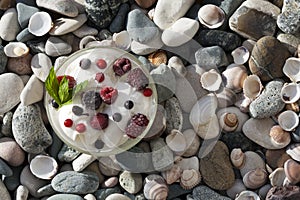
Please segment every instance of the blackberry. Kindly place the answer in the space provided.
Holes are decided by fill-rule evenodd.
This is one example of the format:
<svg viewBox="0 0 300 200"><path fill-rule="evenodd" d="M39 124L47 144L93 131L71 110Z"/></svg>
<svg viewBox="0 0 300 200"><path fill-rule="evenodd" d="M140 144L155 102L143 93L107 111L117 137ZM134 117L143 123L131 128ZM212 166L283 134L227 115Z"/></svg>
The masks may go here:
<svg viewBox="0 0 300 200"><path fill-rule="evenodd" d="M127 77L126 82L138 90L142 90L148 86L149 82L148 78L146 76L143 71L139 68L135 68L130 71Z"/></svg>
<svg viewBox="0 0 300 200"><path fill-rule="evenodd" d="M138 113L134 115L131 119L131 123L137 124L139 126L147 126L149 122L148 118L144 115L140 113Z"/></svg>
<svg viewBox="0 0 300 200"><path fill-rule="evenodd" d="M125 129L125 132L127 136L131 138L135 138L142 134L143 132L146 128L149 122L148 118L144 115L139 113L137 114L135 114L131 119L128 125Z"/></svg>
<svg viewBox="0 0 300 200"><path fill-rule="evenodd" d="M86 92L85 92L82 97L82 102L84 106L88 109L92 110L96 110L101 106L102 102L102 100L99 93L95 91L91 90Z"/></svg>
<svg viewBox="0 0 300 200"><path fill-rule="evenodd" d="M131 63L129 59L125 58L122 58L118 59L114 62L113 67L113 71L114 71L116 76L121 76L123 75L130 70L131 70Z"/></svg>
<svg viewBox="0 0 300 200"><path fill-rule="evenodd" d="M102 130L106 128L107 128L109 120L108 117L108 115L104 113L98 113L94 116L93 116L90 122L91 127L98 130Z"/></svg>

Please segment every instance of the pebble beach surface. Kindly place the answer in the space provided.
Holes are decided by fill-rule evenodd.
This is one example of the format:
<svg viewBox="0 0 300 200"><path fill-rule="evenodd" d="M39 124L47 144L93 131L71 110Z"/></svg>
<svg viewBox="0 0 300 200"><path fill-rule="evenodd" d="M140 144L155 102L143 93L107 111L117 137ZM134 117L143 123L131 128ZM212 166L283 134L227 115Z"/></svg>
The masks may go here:
<svg viewBox="0 0 300 200"><path fill-rule="evenodd" d="M64 199L77 200L204 200L247 200L269 200L300 199L300 129L299 125L300 77L300 0L55 0L1 0L0 6L0 200L60 200ZM80 152L62 141L49 122L44 101L46 92L45 83L52 67L56 69L73 53L89 47L114 47L127 51L136 57L148 71L156 86L158 103L154 121L148 133L138 144L126 151L114 155L102 157ZM79 66L84 69L91 65L88 59ZM152 95L149 90L144 95Z"/></svg>

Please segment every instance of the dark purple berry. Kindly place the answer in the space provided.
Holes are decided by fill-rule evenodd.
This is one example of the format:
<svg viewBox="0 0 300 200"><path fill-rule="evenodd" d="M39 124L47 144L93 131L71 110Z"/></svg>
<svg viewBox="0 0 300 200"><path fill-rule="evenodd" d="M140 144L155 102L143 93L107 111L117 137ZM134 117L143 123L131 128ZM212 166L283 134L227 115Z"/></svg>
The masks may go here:
<svg viewBox="0 0 300 200"><path fill-rule="evenodd" d="M126 81L130 85L138 90L142 90L148 86L149 82L148 78L147 77L144 73L140 68L133 68L128 74Z"/></svg>
<svg viewBox="0 0 300 200"><path fill-rule="evenodd" d="M99 92L93 91L95 90L91 90L86 92L85 92L82 97L82 102L84 106L88 109L93 110L97 110L100 106L102 102L102 100L100 96Z"/></svg>
<svg viewBox="0 0 300 200"><path fill-rule="evenodd" d="M51 102L52 106L55 108L59 108L59 106L55 100L53 99Z"/></svg>
<svg viewBox="0 0 300 200"><path fill-rule="evenodd" d="M133 108L134 104L131 100L129 100L124 103L124 107L129 110Z"/></svg>
<svg viewBox="0 0 300 200"><path fill-rule="evenodd" d="M72 112L77 116L81 116L82 115L84 111L83 108L82 108L78 106L73 106L72 108Z"/></svg>
<svg viewBox="0 0 300 200"><path fill-rule="evenodd" d="M112 117L114 121L119 122L122 120L122 115L119 113L114 113Z"/></svg>

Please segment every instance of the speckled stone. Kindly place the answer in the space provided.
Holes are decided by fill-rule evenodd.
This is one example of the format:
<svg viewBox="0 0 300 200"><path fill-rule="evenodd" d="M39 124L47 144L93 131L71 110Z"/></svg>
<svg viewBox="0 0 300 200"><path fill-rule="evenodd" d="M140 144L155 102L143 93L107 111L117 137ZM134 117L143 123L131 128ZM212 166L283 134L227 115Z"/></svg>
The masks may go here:
<svg viewBox="0 0 300 200"><path fill-rule="evenodd" d="M36 0L36 4L40 7L45 8L47 9L69 17L76 17L78 14L78 8L75 6L77 5L71 2L73 1L63 0L58 0L51 2L47 0Z"/></svg>
<svg viewBox="0 0 300 200"><path fill-rule="evenodd" d="M97 175L96 174L91 172L87 173L82 173L71 171L65 171L67 172L62 172L58 174L52 179L51 184L54 190L58 192L66 193L81 194L86 194L95 192L98 188L99 184L99 180Z"/></svg>
<svg viewBox="0 0 300 200"><path fill-rule="evenodd" d="M142 181L142 175L138 173L133 173L126 171L125 171L120 174L119 179L120 186L129 193L131 194L135 194L140 191L143 185Z"/></svg>
<svg viewBox="0 0 300 200"><path fill-rule="evenodd" d="M31 69L30 64L32 57L32 55L30 54L25 55L27 56L21 57L17 57L15 58L11 57L8 59L7 68L8 71L13 72L19 75L28 75L32 74L32 70Z"/></svg>
<svg viewBox="0 0 300 200"><path fill-rule="evenodd" d="M150 141L151 151L152 149L152 160L154 168L157 171L164 171L169 169L173 166L174 160L173 152L171 150L166 144L162 138L160 138Z"/></svg>
<svg viewBox="0 0 300 200"><path fill-rule="evenodd" d="M8 58L7 57L4 52L4 48L1 44L0 47L0 74L1 74L5 71Z"/></svg>
<svg viewBox="0 0 300 200"><path fill-rule="evenodd" d="M36 153L36 154L41 152L49 146L50 146L52 142L52 138L45 126L44 126L41 115L41 111L38 105L34 104L29 106L24 106L20 104L16 110L13 116L13 120L12 124L13 134L16 141L26 152L31 153Z"/></svg>
<svg viewBox="0 0 300 200"><path fill-rule="evenodd" d="M254 74L258 75L261 79L263 81L269 81L275 78L278 78L283 76L283 74L282 69L286 59L290 56L290 54L287 48L279 41L274 37L270 36L266 36L261 38L260 38L254 46L249 61L249 65L250 71Z"/></svg>
<svg viewBox="0 0 300 200"><path fill-rule="evenodd" d="M48 199L47 197L47 200L67 200L65 199L70 200L84 200L81 196L73 194L56 194L52 196L51 195Z"/></svg>
<svg viewBox="0 0 300 200"><path fill-rule="evenodd" d="M277 24L278 26L283 32L293 34L299 34L300 28L300 1L298 0L284 0L282 9L281 13L277 18Z"/></svg>
<svg viewBox="0 0 300 200"><path fill-rule="evenodd" d="M200 172L203 178L204 183L205 183L210 187L213 189L218 190L226 190L230 188L234 184L235 178L234 172L230 160L229 155L229 151L227 147L223 142L219 141L218 141L209 154L203 158L200 159Z"/></svg>
<svg viewBox="0 0 300 200"><path fill-rule="evenodd" d="M76 150L70 147L65 144L64 143L61 149L58 154L58 159L61 161L66 162L70 162L74 160L74 159L80 155L80 154L81 153Z"/></svg>
<svg viewBox="0 0 300 200"><path fill-rule="evenodd" d="M202 68L206 70L215 69L222 66L227 66L229 63L225 52L221 47L217 46L209 46L211 47L200 48L195 54L196 61L198 65Z"/></svg>
<svg viewBox="0 0 300 200"><path fill-rule="evenodd" d="M210 200L230 200L230 198L223 196L222 196L208 187L206 186L199 186L193 189L193 199L196 200L203 200L201 199Z"/></svg>
<svg viewBox="0 0 300 200"><path fill-rule="evenodd" d="M174 129L181 131L183 126L183 113L180 104L179 100L175 97L173 97L165 101L166 122L166 132L169 133Z"/></svg>
<svg viewBox="0 0 300 200"><path fill-rule="evenodd" d="M127 17L127 15L130 10L130 6L126 3L123 4L122 3L117 14L115 17L112 21L109 27L109 31L113 33L117 33L120 32L125 29L125 24Z"/></svg>
<svg viewBox="0 0 300 200"><path fill-rule="evenodd" d="M253 118L264 118L276 115L278 113L284 108L285 104L281 99L280 94L281 89L283 86L283 81L279 80L273 80L275 81L270 81L266 86L261 95L257 98L251 103L249 108L250 114Z"/></svg>
<svg viewBox="0 0 300 200"><path fill-rule="evenodd" d="M272 187L267 194L266 199L267 200L295 200L300 198L300 190L299 186L285 186L287 187L279 186L275 186L277 187Z"/></svg>

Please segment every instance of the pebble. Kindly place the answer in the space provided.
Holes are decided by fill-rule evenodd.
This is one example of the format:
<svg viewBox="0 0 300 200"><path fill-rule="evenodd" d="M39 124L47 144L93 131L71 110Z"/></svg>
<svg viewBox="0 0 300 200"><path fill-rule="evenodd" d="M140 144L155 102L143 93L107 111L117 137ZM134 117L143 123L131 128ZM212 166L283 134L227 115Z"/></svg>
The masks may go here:
<svg viewBox="0 0 300 200"><path fill-rule="evenodd" d="M47 196L54 195L56 192L53 188L51 184L48 184L42 187L37 190L37 195L40 196Z"/></svg>
<svg viewBox="0 0 300 200"><path fill-rule="evenodd" d="M133 40L131 44L131 51L136 54L139 55L147 55L154 52L159 49L163 46L163 41L162 43L161 37L155 37L152 41L146 44L143 44Z"/></svg>
<svg viewBox="0 0 300 200"><path fill-rule="evenodd" d="M76 150L70 147L65 144L64 143L61 149L58 154L58 159L63 162L70 162L74 160L74 159L80 155L80 154L81 153Z"/></svg>
<svg viewBox="0 0 300 200"><path fill-rule="evenodd" d="M118 186L111 188L107 188L103 189L103 188L96 191L94 194L97 200L99 199L100 200L106 200L106 199L109 195L114 194L121 193L121 190L119 186Z"/></svg>
<svg viewBox="0 0 300 200"><path fill-rule="evenodd" d="M287 149L286 148L286 153L295 160L299 162L300 160L299 151L300 153L300 144L298 143L294 143L296 144L289 145Z"/></svg>
<svg viewBox="0 0 300 200"><path fill-rule="evenodd" d="M175 97L173 97L165 101L166 122L166 133L168 134L174 129L181 131L183 126L183 115L179 100Z"/></svg>
<svg viewBox="0 0 300 200"><path fill-rule="evenodd" d="M88 194L84 196L84 199L87 200L96 200L96 197L92 194Z"/></svg>
<svg viewBox="0 0 300 200"><path fill-rule="evenodd" d="M101 172L100 172L98 160L96 160L85 168L84 172L86 172L90 171L96 173L99 179L99 184L102 184L103 183L105 179L104 174L103 176Z"/></svg>
<svg viewBox="0 0 300 200"><path fill-rule="evenodd" d="M30 48L32 52L37 53L45 53L45 43L47 43L43 40L39 39L35 40L31 40L27 42L28 47ZM46 40L45 37L44 39Z"/></svg>
<svg viewBox="0 0 300 200"><path fill-rule="evenodd" d="M41 115L41 111L38 105L35 104L27 106L19 105L16 110L13 116L13 120L12 124L13 134L16 141L26 152L31 153L36 153L34 154L41 153L45 149L51 145L52 141L51 136L46 128L43 123ZM32 126L28 126L29 123Z"/></svg>
<svg viewBox="0 0 300 200"><path fill-rule="evenodd" d="M38 102L42 100L43 99L44 89L44 84L34 75L32 75L22 91L20 95L20 99L22 104L25 106L27 106Z"/></svg>
<svg viewBox="0 0 300 200"><path fill-rule="evenodd" d="M99 168L102 174L108 176L114 176L118 175L121 170L121 169L120 165L116 161L109 157L101 157L99 160Z"/></svg>
<svg viewBox="0 0 300 200"><path fill-rule="evenodd" d="M175 92L176 88L176 80L175 76L170 68L165 65L166 64L161 64L156 68L151 71L150 74L155 82L158 96L158 102L162 102L172 97Z"/></svg>
<svg viewBox="0 0 300 200"><path fill-rule="evenodd" d="M20 184L20 175L23 168L23 166L19 166L17 167L12 167L13 173L13 175L8 177L4 177L3 180L3 182L6 186L9 191L12 191L17 189L17 188Z"/></svg>
<svg viewBox="0 0 300 200"><path fill-rule="evenodd" d="M41 11L38 8L24 4L25 3L18 3L16 6L17 11L18 15L18 21L21 28L26 28L29 22L30 17L37 12Z"/></svg>
<svg viewBox="0 0 300 200"><path fill-rule="evenodd" d="M27 200L29 193L29 191L25 186L22 185L18 186L18 187L16 191L16 200Z"/></svg>
<svg viewBox="0 0 300 200"><path fill-rule="evenodd" d="M7 57L4 52L4 48L1 44L0 47L0 74L1 74L5 71L8 58Z"/></svg>
<svg viewBox="0 0 300 200"><path fill-rule="evenodd" d="M57 37L49 37L47 41L46 40L45 49L45 53L49 56L57 57L58 56L65 55L71 53L72 49L71 45L65 42L61 39Z"/></svg>
<svg viewBox="0 0 300 200"><path fill-rule="evenodd" d="M186 80L189 82L193 89L197 97L197 99L199 99L209 93L208 92L208 91L203 88L199 80L201 79L201 75L206 71L204 69L195 64L196 65L190 65L186 67L187 71L186 75L185 76Z"/></svg>
<svg viewBox="0 0 300 200"><path fill-rule="evenodd" d="M287 47L290 53L290 54L294 55L296 53L298 46L300 43L300 38L297 37L291 34L287 34L281 33L279 34L278 34L276 38L283 44Z"/></svg>
<svg viewBox="0 0 300 200"><path fill-rule="evenodd" d="M188 170L193 169L197 171L199 171L199 159L195 156L191 156L193 157L185 158L181 158L177 160L176 161L176 165L177 165L183 170Z"/></svg>
<svg viewBox="0 0 300 200"><path fill-rule="evenodd" d="M293 34L298 34L300 30L300 21L299 17L300 7L300 1L298 0L284 0L283 6L280 14L278 15L277 20L277 24L278 26L283 32Z"/></svg>
<svg viewBox="0 0 300 200"><path fill-rule="evenodd" d="M20 31L16 37L16 40L20 42L26 42L35 38L37 36L35 36L29 32L28 28L25 28L21 31Z"/></svg>
<svg viewBox="0 0 300 200"><path fill-rule="evenodd" d="M96 191L99 185L99 180L96 174L91 172L89 173L81 173L73 171L65 171L67 172L62 172L58 174L52 179L51 184L54 190L58 192L66 193L81 194L85 194L92 193Z"/></svg>
<svg viewBox="0 0 300 200"><path fill-rule="evenodd" d="M169 169L173 166L174 160L173 153L170 149L166 144L162 138L160 138L150 141L150 144L152 152L152 160L154 168L157 171L165 171Z"/></svg>
<svg viewBox="0 0 300 200"><path fill-rule="evenodd" d="M17 14L17 10L14 8L9 8L8 11L7 9L1 18L0 23L1 30L0 28L0 36L3 40L8 41L12 41L16 39L16 37L20 30L20 27L18 21Z"/></svg>
<svg viewBox="0 0 300 200"><path fill-rule="evenodd" d="M237 9L244 1L245 0L224 0L220 3L219 7L224 11L225 15L225 20L223 24L220 28L222 30L223 30L227 29L229 24L228 23L229 17L232 16L232 15Z"/></svg>
<svg viewBox="0 0 300 200"><path fill-rule="evenodd" d="M13 112L9 111L10 112L6 112L3 117L2 122L1 129L0 127L1 133L5 136L12 137L12 124Z"/></svg>
<svg viewBox="0 0 300 200"><path fill-rule="evenodd" d="M125 26L128 13L130 10L130 6L126 3L123 4L122 3L117 14L109 26L109 31L113 33L117 33L120 32L125 29Z"/></svg>
<svg viewBox="0 0 300 200"><path fill-rule="evenodd" d="M159 28L140 10L136 9L131 11L128 14L128 19L126 28L131 38L136 41L143 44L146 44L154 39L154 38L159 36L160 32Z"/></svg>
<svg viewBox="0 0 300 200"><path fill-rule="evenodd" d="M0 114L3 114L7 112L17 105L20 101L20 97L19 99L20 94L24 87L24 85L21 78L17 75L13 73L6 73L0 75L0 91L2 91L0 98ZM14 90L11 90L11 86L13 85L14 86Z"/></svg>
<svg viewBox="0 0 300 200"><path fill-rule="evenodd" d="M153 21L159 28L163 30L168 28L180 18L184 16L190 7L194 4L195 0L178 0L175 5L173 2L166 0L159 0L156 5L155 10Z"/></svg>
<svg viewBox="0 0 300 200"><path fill-rule="evenodd" d="M68 0L58 0L54 2L51 2L47 0L36 0L36 4L40 7L45 8L47 9L69 17L76 17L78 14L78 10L75 4Z"/></svg>
<svg viewBox="0 0 300 200"><path fill-rule="evenodd" d="M205 47L214 46L218 46L222 47L224 51L232 51L241 45L241 40L239 36L237 34L224 31L220 30L201 30L197 36L196 40L203 46Z"/></svg>
<svg viewBox="0 0 300 200"><path fill-rule="evenodd" d="M230 188L234 184L235 178L234 172L230 160L229 155L229 151L227 147L223 142L219 141L218 141L208 155L200 159L200 172L203 178L204 183L205 183L210 187L216 190L226 190Z"/></svg>
<svg viewBox="0 0 300 200"><path fill-rule="evenodd" d="M168 186L169 191L168 194L168 198L166 199L176 199L174 198L179 197L181 196L192 192L192 190L188 190L184 189L179 185L181 184L175 184L177 183L173 184L172 184Z"/></svg>
<svg viewBox="0 0 300 200"><path fill-rule="evenodd" d="M52 196L51 195L48 199L47 197L47 200L67 200L65 199L70 200L84 200L81 196L73 194L56 194Z"/></svg>
<svg viewBox="0 0 300 200"><path fill-rule="evenodd" d="M118 177L111 177L109 178L102 183L101 187L105 188L109 188L114 187L119 183L119 181Z"/></svg>
<svg viewBox="0 0 300 200"><path fill-rule="evenodd" d="M19 75L28 75L32 74L32 72L30 64L32 57L32 55L30 54L25 55L27 56L21 57L16 57L12 58L12 57L8 59L7 68L8 71L13 72Z"/></svg>
<svg viewBox="0 0 300 200"><path fill-rule="evenodd" d="M119 179L120 186L129 193L131 194L135 194L140 191L143 185L142 175L138 173L133 173L126 171L125 171L120 174Z"/></svg>
<svg viewBox="0 0 300 200"><path fill-rule="evenodd" d="M87 21L87 16L84 14L79 14L77 17L73 18L58 18L56 21L55 19L53 27L49 32L49 34L55 36L64 35L68 33L70 33L77 30L79 28Z"/></svg>
<svg viewBox="0 0 300 200"><path fill-rule="evenodd" d="M168 46L175 47L180 46L186 43L194 37L197 32L199 28L199 22L195 20L188 18L184 18L184 17L179 19L173 24L168 28L163 31L162 36L162 40L164 44Z"/></svg>
<svg viewBox="0 0 300 200"><path fill-rule="evenodd" d="M109 194L111 195L107 196L105 200L132 200L130 198L124 195L120 194Z"/></svg>
<svg viewBox="0 0 300 200"><path fill-rule="evenodd" d="M8 166L4 160L0 158L0 174L5 176L8 177L13 175L13 173L12 169Z"/></svg>
<svg viewBox="0 0 300 200"><path fill-rule="evenodd" d="M230 29L236 32L243 37L252 39L257 40L264 36L274 36L276 29L276 18L280 13L280 9L276 6L270 2L266 1L254 0L246 0L242 4L234 13L229 19L229 23Z"/></svg>
<svg viewBox="0 0 300 200"><path fill-rule="evenodd" d="M283 76L283 74L282 69L286 59L290 56L290 54L287 48L279 41L274 37L270 36L267 36L260 38L254 46L249 61L249 65L250 71L254 74L258 75L262 81L269 81L275 78L278 78Z"/></svg>
<svg viewBox="0 0 300 200"><path fill-rule="evenodd" d="M73 34L79 38L84 38L84 37L92 35L92 36L96 36L98 34L98 30L95 28L89 26L85 24L84 23L81 27L74 31L73 30Z"/></svg>
<svg viewBox="0 0 300 200"><path fill-rule="evenodd" d="M280 80L273 80L268 83L260 96L257 98L251 103L249 108L250 114L253 118L265 118L276 115L278 113L283 109L285 105L280 96L280 92L283 85L283 82Z"/></svg>
<svg viewBox="0 0 300 200"><path fill-rule="evenodd" d="M11 200L11 197L4 183L0 180L0 194L1 198L7 200Z"/></svg>
<svg viewBox="0 0 300 200"><path fill-rule="evenodd" d="M284 199L299 199L300 197L300 190L299 186L284 186L286 187L280 186L274 186L276 187L272 187L267 194L266 199L267 200Z"/></svg>
<svg viewBox="0 0 300 200"><path fill-rule="evenodd" d="M194 200L203 200L201 199L210 200L230 200L230 198L222 196L208 187L201 185L203 186L199 186L193 189L193 196Z"/></svg>
<svg viewBox="0 0 300 200"><path fill-rule="evenodd" d="M135 1L141 8L145 8L145 9L150 7L154 5L157 1L158 0L135 0Z"/></svg>
<svg viewBox="0 0 300 200"><path fill-rule="evenodd" d="M88 154L83 153L75 159L73 160L72 165L74 171L79 172L83 170L89 165L97 159L93 156Z"/></svg>
<svg viewBox="0 0 300 200"><path fill-rule="evenodd" d="M31 62L31 68L36 77L43 82L45 82L46 79L52 66L53 66L52 63L51 59L45 54L43 53L38 53L33 56Z"/></svg>
<svg viewBox="0 0 300 200"><path fill-rule="evenodd" d="M229 64L225 51L219 46L212 46L208 47L200 48L195 54L196 61L198 65L202 68L206 70L215 69L222 66L226 66Z"/></svg>

